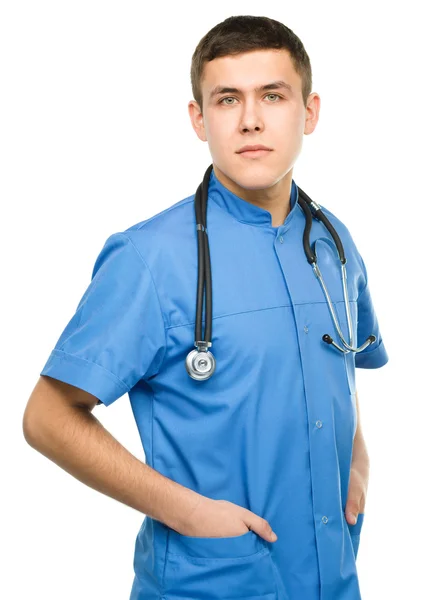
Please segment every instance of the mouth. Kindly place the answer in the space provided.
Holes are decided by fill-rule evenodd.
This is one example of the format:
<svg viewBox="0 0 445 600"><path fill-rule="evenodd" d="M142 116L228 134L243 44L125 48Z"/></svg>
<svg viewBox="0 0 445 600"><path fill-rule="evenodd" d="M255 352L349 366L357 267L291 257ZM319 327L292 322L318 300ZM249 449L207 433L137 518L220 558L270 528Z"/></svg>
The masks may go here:
<svg viewBox="0 0 445 600"><path fill-rule="evenodd" d="M273 150L260 149L258 150L248 150L240 152L240 156L242 156L246 158L259 158L267 155L271 153L272 151Z"/></svg>

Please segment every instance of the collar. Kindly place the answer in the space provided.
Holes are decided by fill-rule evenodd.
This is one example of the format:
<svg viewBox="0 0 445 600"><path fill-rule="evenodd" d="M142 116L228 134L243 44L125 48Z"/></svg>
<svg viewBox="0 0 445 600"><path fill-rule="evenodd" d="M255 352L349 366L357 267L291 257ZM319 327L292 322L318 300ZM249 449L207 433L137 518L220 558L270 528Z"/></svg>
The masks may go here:
<svg viewBox="0 0 445 600"><path fill-rule="evenodd" d="M241 198L225 187L217 177L212 169L210 176L208 190L208 203L213 202L240 222L258 226L268 227L282 231L286 230L292 221L297 210L298 202L298 188L292 178L290 200L290 211L282 225L278 227L272 227L272 214L267 210L257 206Z"/></svg>

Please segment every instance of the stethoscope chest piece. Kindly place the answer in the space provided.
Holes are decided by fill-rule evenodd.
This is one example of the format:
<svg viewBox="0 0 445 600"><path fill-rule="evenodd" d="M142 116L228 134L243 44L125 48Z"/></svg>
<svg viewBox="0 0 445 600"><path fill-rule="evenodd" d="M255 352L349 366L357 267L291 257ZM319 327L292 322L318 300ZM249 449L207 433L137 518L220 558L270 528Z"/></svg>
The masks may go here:
<svg viewBox="0 0 445 600"><path fill-rule="evenodd" d="M190 377L196 380L205 380L211 377L211 376L215 370L216 365L216 361L212 353L208 350L203 350L199 348L191 350L188 354L185 362L187 371Z"/></svg>

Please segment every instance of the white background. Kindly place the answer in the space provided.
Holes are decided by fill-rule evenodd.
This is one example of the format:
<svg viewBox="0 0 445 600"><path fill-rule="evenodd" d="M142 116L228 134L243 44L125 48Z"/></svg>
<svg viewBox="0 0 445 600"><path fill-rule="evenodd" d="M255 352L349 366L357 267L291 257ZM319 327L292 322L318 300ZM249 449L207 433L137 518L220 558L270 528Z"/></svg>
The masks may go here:
<svg viewBox="0 0 445 600"><path fill-rule="evenodd" d="M202 36L217 23L234 14L265 15L284 22L301 38L310 57L313 71L313 90L321 95L320 121L312 135L304 136L303 149L294 167L294 181L346 223L366 263L371 293L390 361L382 369L356 371L362 425L371 462L371 473L357 565L363 600L438 598L443 592L443 506L444 410L443 361L444 321L443 284L444 148L443 27L438 2L277 2L171 3L78 1L9 1L1 2L0 23L0 152L2 303L1 535L2 569L0 596L5 599L124 600L130 595L135 538L144 515L84 485L28 445L22 434L22 417L27 400L56 341L90 281L93 264L106 238L194 193L211 159L207 145L197 139L188 118L191 55ZM138 458L145 459L127 395L109 407L96 407L95 414L112 434Z"/></svg>

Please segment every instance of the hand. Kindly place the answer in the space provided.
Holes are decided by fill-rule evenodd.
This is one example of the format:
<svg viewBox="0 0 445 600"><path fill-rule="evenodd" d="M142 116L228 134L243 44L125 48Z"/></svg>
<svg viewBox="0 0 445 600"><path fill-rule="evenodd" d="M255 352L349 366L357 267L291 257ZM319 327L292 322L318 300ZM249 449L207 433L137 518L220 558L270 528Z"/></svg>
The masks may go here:
<svg viewBox="0 0 445 600"><path fill-rule="evenodd" d="M347 501L345 511L347 522L352 525L356 524L358 513L363 513L364 511L367 491L368 479L366 475L362 473L359 469L352 467L350 471L350 477Z"/></svg>
<svg viewBox="0 0 445 600"><path fill-rule="evenodd" d="M229 501L223 500L215 500L202 496L187 519L186 524L181 526L178 532L183 535L198 537L234 537L242 535L248 531L251 530L258 534L266 540L273 543L277 538L267 520L264 519L247 509Z"/></svg>

